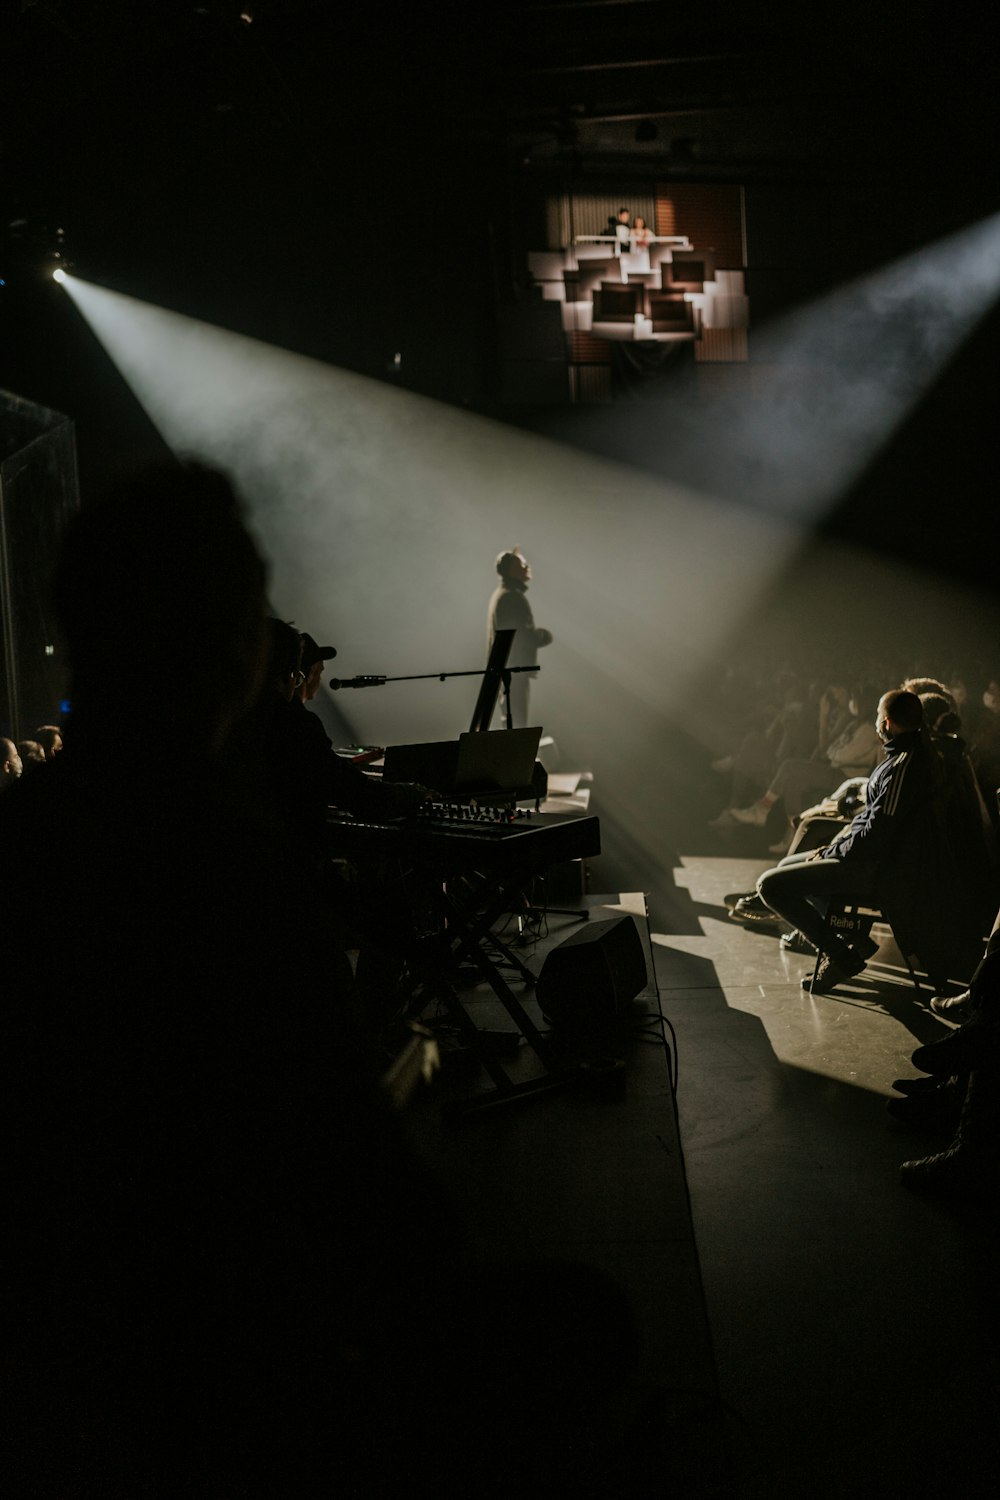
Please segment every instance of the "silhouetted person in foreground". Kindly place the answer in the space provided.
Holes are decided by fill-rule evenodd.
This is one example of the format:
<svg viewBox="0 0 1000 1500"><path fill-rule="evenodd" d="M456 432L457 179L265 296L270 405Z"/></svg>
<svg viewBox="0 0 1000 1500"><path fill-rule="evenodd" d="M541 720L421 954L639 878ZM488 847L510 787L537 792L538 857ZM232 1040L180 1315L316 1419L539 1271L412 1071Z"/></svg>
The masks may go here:
<svg viewBox="0 0 1000 1500"><path fill-rule="evenodd" d="M63 750L62 732L60 727L55 725L42 725L35 729L34 740L41 745L45 759L50 761Z"/></svg>
<svg viewBox="0 0 1000 1500"><path fill-rule="evenodd" d="M264 666L264 568L222 477L193 467L153 472L114 501L84 513L68 534L54 593L70 663L72 708L63 754L2 797L0 839L7 867L16 869L0 927L0 1098L3 1110L3 1468L5 1493L91 1497L262 1496L361 1492L374 1466L394 1481L388 1412L425 1378L438 1269L453 1262L452 1222L402 1146L324 954L332 933L326 908L278 831L245 805L225 757L229 732L258 693ZM144 755L111 763L103 737L119 722L122 664L141 641ZM411 1295L406 1273L413 1263L427 1269L426 1301ZM306 932L317 960L307 967L296 959ZM407 1435L420 1464L417 1423Z"/></svg>
<svg viewBox="0 0 1000 1500"><path fill-rule="evenodd" d="M192 466L156 471L73 525L56 578L55 601L70 665L73 710L57 760L2 796L0 847L17 880L8 882L0 925L0 1090L3 1190L0 1470L4 1493L81 1500L249 1500L321 1496L503 1497L533 1489L604 1498L635 1450L620 1395L635 1349L625 1298L597 1272L555 1263L470 1267L452 1211L402 1142L341 989L328 904L279 826L247 802L244 766L229 744L265 677L264 569L223 478ZM105 755L106 734L119 723L122 662L142 642L144 755L120 761Z"/></svg>
<svg viewBox="0 0 1000 1500"><path fill-rule="evenodd" d="M12 741L6 738L0 738L0 794L14 786L23 774L23 762L17 745Z"/></svg>
<svg viewBox="0 0 1000 1500"><path fill-rule="evenodd" d="M45 763L46 757L42 746L36 741L28 739L18 742L17 749L25 773Z"/></svg>

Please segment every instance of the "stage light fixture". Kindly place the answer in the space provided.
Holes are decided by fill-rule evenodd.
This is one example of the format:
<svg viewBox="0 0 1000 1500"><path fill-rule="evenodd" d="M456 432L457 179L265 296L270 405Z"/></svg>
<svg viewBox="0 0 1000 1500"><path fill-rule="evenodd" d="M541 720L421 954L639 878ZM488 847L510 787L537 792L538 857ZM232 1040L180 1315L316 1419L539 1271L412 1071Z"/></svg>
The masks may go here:
<svg viewBox="0 0 1000 1500"><path fill-rule="evenodd" d="M53 280L60 284L64 283L67 278L66 271L61 267L56 267L52 272L52 276Z"/></svg>

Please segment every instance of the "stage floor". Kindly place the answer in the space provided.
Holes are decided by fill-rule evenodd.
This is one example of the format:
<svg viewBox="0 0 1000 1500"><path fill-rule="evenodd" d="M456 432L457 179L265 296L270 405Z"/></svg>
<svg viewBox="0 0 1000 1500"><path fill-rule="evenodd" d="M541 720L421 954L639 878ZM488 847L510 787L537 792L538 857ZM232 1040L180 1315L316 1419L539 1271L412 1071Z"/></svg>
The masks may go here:
<svg viewBox="0 0 1000 1500"><path fill-rule="evenodd" d="M893 1079L917 1074L908 1061L913 1048L950 1030L930 1010L927 986L918 997L889 938L863 976L829 996L802 997L799 982L813 961L783 954L776 937L748 930L725 916L724 893L750 889L768 861L701 857L680 860L671 897L653 917L653 946L664 1009L678 1033L679 1118L695 1230L740 1496L986 1494L995 1491L997 1415L997 1245L990 1217L913 1195L897 1181L898 1163L942 1149L948 1140L906 1128L883 1111Z"/></svg>
<svg viewBox="0 0 1000 1500"><path fill-rule="evenodd" d="M892 1080L909 1072L912 1047L948 1030L914 991L889 942L864 977L832 996L803 998L798 983L811 961L782 954L775 937L749 931L726 918L723 894L752 888L761 860L683 857L652 900L649 936L662 1011L677 1035L669 1050L655 1036L656 990L651 986L637 1002L622 1094L570 1090L511 1104L449 1128L440 1104L489 1086L484 1075L457 1073L410 1108L406 1127L463 1210L475 1250L486 1261L564 1258L608 1273L626 1293L642 1340L641 1362L630 1397L639 1419L634 1436L654 1457L631 1478L632 1494L759 1497L791 1496L991 1494L997 1410L996 1244L987 1218L911 1195L896 1180L899 1161L940 1149L943 1142L905 1129L883 1112ZM512 1023L481 985L463 996L476 1025L506 1031ZM548 951L580 926L553 915L546 939L517 951L537 974ZM603 899L590 920L644 905L635 895ZM516 1080L542 1071L528 1048L504 1065ZM524 1357L532 1357L532 1314L523 1309ZM529 992L515 987L533 1018L543 1024Z"/></svg>
<svg viewBox="0 0 1000 1500"><path fill-rule="evenodd" d="M672 1053L659 1026L644 897L627 893L586 899L590 922L632 913L644 942L649 983L631 1006L629 1019L611 1044L625 1064L623 1075L598 1070L593 1087L573 1087L505 1103L456 1125L446 1122L446 1106L482 1096L491 1080L476 1065L446 1068L445 1076L408 1113L407 1122L416 1148L448 1187L463 1212L474 1256L485 1262L511 1264L568 1260L607 1275L624 1291L641 1345L638 1367L622 1396L622 1424L632 1451L629 1483L639 1488L662 1482L665 1463L686 1495L728 1493L728 1467L716 1376L686 1187L671 1080ZM537 975L548 952L583 926L579 918L550 912L546 936L513 949ZM479 1028L512 1033L512 1020L486 985L464 988L462 1003ZM545 1075L536 1055L523 1043L515 1056L501 1057L502 1066L515 1084ZM526 1304L519 1329L526 1361L547 1357L538 1346L538 1320ZM548 1031L531 991L516 983L512 986L535 1024ZM484 1328L484 1359L490 1359L490 1329Z"/></svg>

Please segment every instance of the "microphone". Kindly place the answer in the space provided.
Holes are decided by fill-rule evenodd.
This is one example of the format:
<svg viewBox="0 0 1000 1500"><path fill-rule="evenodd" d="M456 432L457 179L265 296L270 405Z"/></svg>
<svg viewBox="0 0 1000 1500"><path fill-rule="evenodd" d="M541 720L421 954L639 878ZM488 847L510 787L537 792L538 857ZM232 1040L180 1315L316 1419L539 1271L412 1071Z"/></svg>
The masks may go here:
<svg viewBox="0 0 1000 1500"><path fill-rule="evenodd" d="M347 679L328 679L328 687L332 690L338 690L344 688L360 688L386 684L387 678L383 675L365 675Z"/></svg>

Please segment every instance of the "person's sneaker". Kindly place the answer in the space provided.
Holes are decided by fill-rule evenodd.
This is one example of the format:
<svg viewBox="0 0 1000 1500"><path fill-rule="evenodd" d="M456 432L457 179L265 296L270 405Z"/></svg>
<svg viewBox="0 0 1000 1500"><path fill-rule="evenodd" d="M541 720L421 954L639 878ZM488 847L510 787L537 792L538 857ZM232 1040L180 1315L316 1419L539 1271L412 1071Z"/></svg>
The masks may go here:
<svg viewBox="0 0 1000 1500"><path fill-rule="evenodd" d="M795 830L789 828L784 836L773 844L768 847L768 853L775 856L782 856L788 852L794 837Z"/></svg>
<svg viewBox="0 0 1000 1500"><path fill-rule="evenodd" d="M836 986L860 973L864 966L862 959L855 966L848 968L834 962L825 952L820 958L813 974L802 977L801 988L804 994L829 994Z"/></svg>
<svg viewBox="0 0 1000 1500"><path fill-rule="evenodd" d="M961 1022L969 1018L973 1008L973 1001L970 990L966 990L961 994L949 997L943 996L934 996L930 1001L930 1008L936 1014L950 1021Z"/></svg>
<svg viewBox="0 0 1000 1500"><path fill-rule="evenodd" d="M798 929L794 929L791 933L784 934L780 940L780 945L783 950L792 953L815 957L817 950L816 946Z"/></svg>
<svg viewBox="0 0 1000 1500"><path fill-rule="evenodd" d="M745 808L733 808L729 810L733 820L737 823L749 826L762 827L766 824L770 810L771 809L760 801Z"/></svg>
<svg viewBox="0 0 1000 1500"><path fill-rule="evenodd" d="M712 771L721 774L731 772L734 768L735 762L733 756L728 755L715 760L710 763Z"/></svg>

